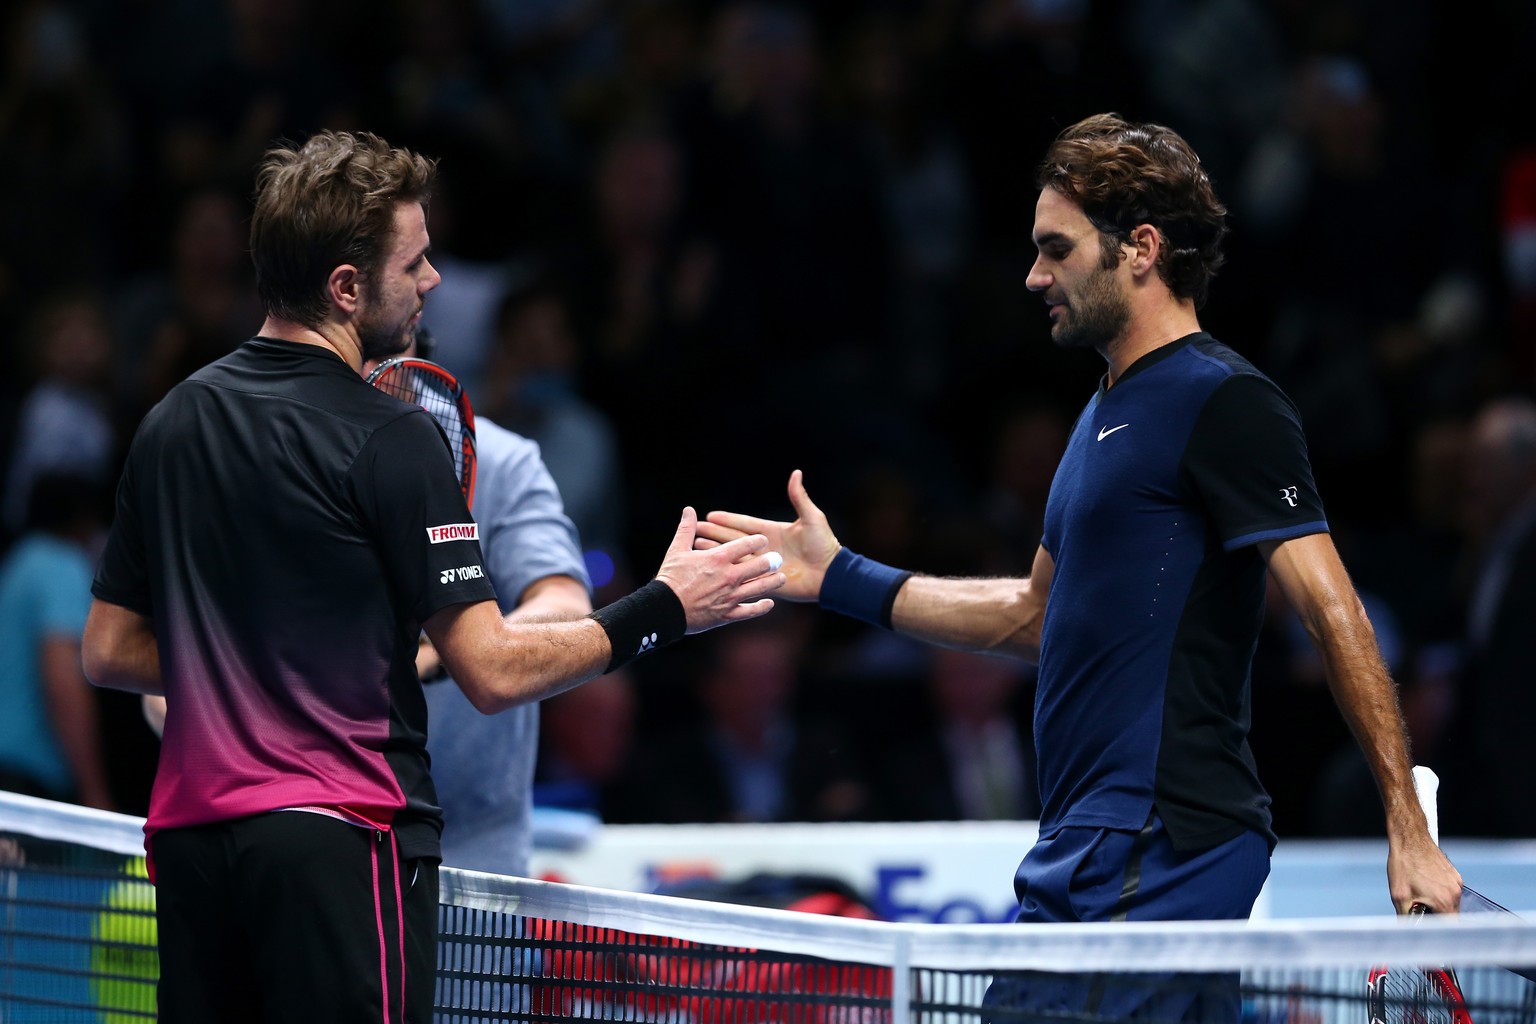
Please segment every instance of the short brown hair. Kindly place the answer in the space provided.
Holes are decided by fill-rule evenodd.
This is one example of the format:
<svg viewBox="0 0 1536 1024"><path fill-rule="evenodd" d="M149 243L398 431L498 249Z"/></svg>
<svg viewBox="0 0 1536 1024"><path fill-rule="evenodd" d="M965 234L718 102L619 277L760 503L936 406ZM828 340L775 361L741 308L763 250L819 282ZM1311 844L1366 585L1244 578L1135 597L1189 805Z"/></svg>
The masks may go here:
<svg viewBox="0 0 1536 1024"><path fill-rule="evenodd" d="M436 162L408 150L392 147L376 134L321 131L297 148L284 143L267 151L258 170L250 239L258 293L268 315L313 327L324 321L329 306L324 287L333 269L346 263L358 267L365 278L376 271L393 237L395 208L401 202L429 200L436 174Z"/></svg>
<svg viewBox="0 0 1536 1024"><path fill-rule="evenodd" d="M1113 258L1118 247L1138 224L1150 224L1159 230L1166 244L1158 261L1158 272L1175 297L1191 299L1199 309L1208 297L1210 280L1225 260L1220 248L1226 233L1226 208L1220 201L1194 150L1174 131L1158 124L1133 124L1112 113L1093 115L1065 129L1052 144L1038 171L1037 187L1051 188L1079 204L1100 233L1108 258Z"/></svg>

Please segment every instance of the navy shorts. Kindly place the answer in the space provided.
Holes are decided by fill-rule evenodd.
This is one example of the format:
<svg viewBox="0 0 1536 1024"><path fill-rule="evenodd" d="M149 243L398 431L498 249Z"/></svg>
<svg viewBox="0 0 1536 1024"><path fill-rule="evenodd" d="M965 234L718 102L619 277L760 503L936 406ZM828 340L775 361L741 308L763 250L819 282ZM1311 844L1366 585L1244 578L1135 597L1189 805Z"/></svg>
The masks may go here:
<svg viewBox="0 0 1536 1024"><path fill-rule="evenodd" d="M1247 919L1269 872L1269 845L1266 837L1250 831L1207 849L1178 852L1155 813L1141 831L1068 827L1042 838L1027 854L1016 873L1015 890L1020 902L1015 918L1020 923ZM998 975L986 995L984 1019L996 1023L1088 1019L1190 1021L1230 1024L1240 1018L1239 978L1236 974L1172 973L1125 975L1013 972Z"/></svg>

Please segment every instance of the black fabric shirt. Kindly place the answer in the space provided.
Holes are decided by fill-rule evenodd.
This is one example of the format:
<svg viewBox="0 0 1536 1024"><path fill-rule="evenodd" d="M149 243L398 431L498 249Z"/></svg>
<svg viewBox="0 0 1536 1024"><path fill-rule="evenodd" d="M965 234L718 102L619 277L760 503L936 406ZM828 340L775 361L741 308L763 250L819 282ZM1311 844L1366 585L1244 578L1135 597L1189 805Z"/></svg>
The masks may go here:
<svg viewBox="0 0 1536 1024"><path fill-rule="evenodd" d="M397 833L405 856L435 856L442 823L425 755L426 707L413 665L420 623L443 607L495 598L442 434L427 412L371 388L334 353L317 346L257 338L178 385L144 420L134 440L119 488L114 524L93 589L96 597L148 616L154 622L169 710L146 832L289 808L319 810Z"/></svg>

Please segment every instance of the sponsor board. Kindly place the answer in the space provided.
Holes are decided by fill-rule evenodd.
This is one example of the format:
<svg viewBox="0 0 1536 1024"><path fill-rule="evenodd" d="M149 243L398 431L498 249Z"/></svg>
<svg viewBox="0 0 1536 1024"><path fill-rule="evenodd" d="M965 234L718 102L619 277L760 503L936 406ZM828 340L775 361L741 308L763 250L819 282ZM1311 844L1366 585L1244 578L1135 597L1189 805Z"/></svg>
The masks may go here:
<svg viewBox="0 0 1536 1024"><path fill-rule="evenodd" d="M652 892L672 881L701 877L729 880L761 872L827 875L844 881L869 899L880 916L886 920L959 924L1010 921L1015 907L1011 884L1015 867L1038 833L1033 822L950 822L942 823L790 825L601 826L579 849L535 849L530 871L536 877L620 890Z"/></svg>
<svg viewBox="0 0 1536 1024"><path fill-rule="evenodd" d="M627 891L653 892L670 881L699 876L722 880L741 879L758 872L828 875L854 887L887 920L960 924L1011 921L1015 906L1012 884L1015 868L1039 834L1034 822L960 822L884 824L613 826L588 821L578 832L562 820L559 837L537 828L531 870L534 877ZM1283 840L1274 852L1270 877L1253 911L1254 919L1392 916L1385 869L1387 846L1384 840ZM1515 910L1536 907L1536 840L1449 840L1444 849L1470 884Z"/></svg>

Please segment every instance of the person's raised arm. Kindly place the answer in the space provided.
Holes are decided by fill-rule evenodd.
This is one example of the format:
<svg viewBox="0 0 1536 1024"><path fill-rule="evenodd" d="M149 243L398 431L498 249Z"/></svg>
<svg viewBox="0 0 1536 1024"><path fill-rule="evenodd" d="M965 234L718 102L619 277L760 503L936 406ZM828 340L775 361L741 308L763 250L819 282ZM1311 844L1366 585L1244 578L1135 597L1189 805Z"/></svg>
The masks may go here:
<svg viewBox="0 0 1536 1024"><path fill-rule="evenodd" d="M157 642L151 620L125 607L95 598L91 604L82 641L81 655L83 668L88 679L97 686L148 694L163 693Z"/></svg>
<svg viewBox="0 0 1536 1024"><path fill-rule="evenodd" d="M1041 625L1055 563L1043 547L1038 550L1029 579L966 579L919 576L874 562L841 547L824 514L808 496L801 471L792 472L787 491L797 518L792 524L724 511L711 512L698 527L698 547L706 548L758 533L766 537L769 545L783 555L786 583L780 595L791 601L808 602L944 647L1017 656L1033 660L1038 657Z"/></svg>
<svg viewBox="0 0 1536 1024"><path fill-rule="evenodd" d="M766 596L784 585L778 555L769 551L768 538L756 533L707 550L692 550L697 519L692 508L686 510L656 578L630 595L573 622L511 622L503 618L492 601L443 608L423 625L456 682L477 709L490 714L514 705L550 696L622 665L637 656L691 634L766 614L774 604Z"/></svg>
<svg viewBox="0 0 1536 1024"><path fill-rule="evenodd" d="M1323 661L1330 689L1366 758L1382 796L1389 844L1388 877L1391 898L1399 913L1407 913L1415 902L1437 912L1453 912L1460 907L1461 877L1430 836L1425 816L1414 790L1409 746L1394 684L1380 654L1373 629L1328 533L1318 533L1260 546L1272 576L1299 617Z"/></svg>

